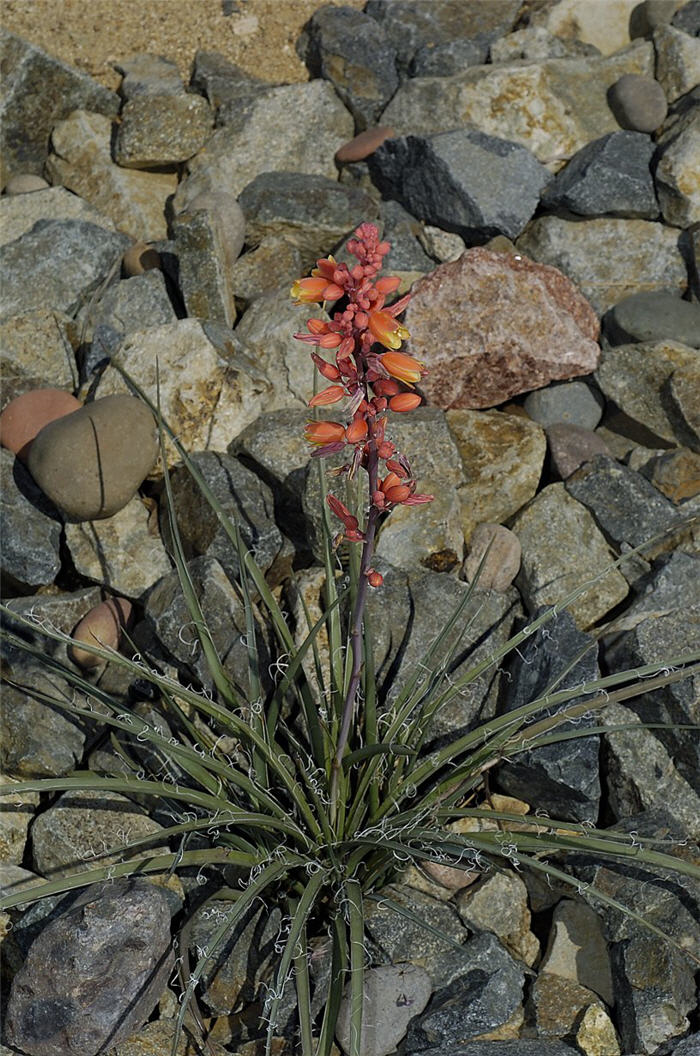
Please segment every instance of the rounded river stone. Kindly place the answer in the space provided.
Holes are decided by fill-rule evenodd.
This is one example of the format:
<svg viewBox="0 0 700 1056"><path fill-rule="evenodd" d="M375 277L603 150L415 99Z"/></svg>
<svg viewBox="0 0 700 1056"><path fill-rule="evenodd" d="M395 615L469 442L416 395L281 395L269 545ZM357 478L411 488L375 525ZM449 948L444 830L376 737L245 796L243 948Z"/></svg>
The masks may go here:
<svg viewBox="0 0 700 1056"><path fill-rule="evenodd" d="M155 420L146 405L132 396L114 395L89 403L79 410L46 426L39 432L30 449L28 468L41 489L71 521L84 521L110 517L126 506L155 463L159 453Z"/></svg>

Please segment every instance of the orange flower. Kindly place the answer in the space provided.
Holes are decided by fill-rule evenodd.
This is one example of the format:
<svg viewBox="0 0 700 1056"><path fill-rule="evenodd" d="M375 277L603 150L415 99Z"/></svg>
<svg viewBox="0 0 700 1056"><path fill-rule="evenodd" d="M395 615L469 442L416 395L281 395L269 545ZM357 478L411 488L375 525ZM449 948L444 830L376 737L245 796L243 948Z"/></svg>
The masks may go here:
<svg viewBox="0 0 700 1056"><path fill-rule="evenodd" d="M418 382L424 372L421 363L412 357L400 352L390 351L381 355L381 364L392 377L409 384Z"/></svg>
<svg viewBox="0 0 700 1056"><path fill-rule="evenodd" d="M347 443L356 443L363 440L367 437L368 429L367 422L365 418L361 416L356 416L346 430Z"/></svg>
<svg viewBox="0 0 700 1056"><path fill-rule="evenodd" d="M421 397L415 393L409 393L405 392L393 396L389 401L389 406L393 412L407 412L416 409L422 402Z"/></svg>
<svg viewBox="0 0 700 1056"><path fill-rule="evenodd" d="M402 483L385 490L386 501L393 503L403 503L411 494L411 487Z"/></svg>
<svg viewBox="0 0 700 1056"><path fill-rule="evenodd" d="M345 292L333 283L329 283L325 277L316 276L299 279L295 281L290 292L291 296L297 305L307 303L321 302L327 300L336 300Z"/></svg>
<svg viewBox="0 0 700 1056"><path fill-rule="evenodd" d="M304 438L310 443L316 446L323 446L333 443L344 443L346 438L345 429L342 424L330 421L308 421L305 429Z"/></svg>
<svg viewBox="0 0 700 1056"><path fill-rule="evenodd" d="M314 396L309 402L309 406L323 406L333 404L341 400L346 395L345 390L342 385L331 385Z"/></svg>
<svg viewBox="0 0 700 1056"><path fill-rule="evenodd" d="M379 309L369 313L369 329L375 340L391 350L400 348L402 341L410 337L410 332L397 321L390 311L383 309Z"/></svg>

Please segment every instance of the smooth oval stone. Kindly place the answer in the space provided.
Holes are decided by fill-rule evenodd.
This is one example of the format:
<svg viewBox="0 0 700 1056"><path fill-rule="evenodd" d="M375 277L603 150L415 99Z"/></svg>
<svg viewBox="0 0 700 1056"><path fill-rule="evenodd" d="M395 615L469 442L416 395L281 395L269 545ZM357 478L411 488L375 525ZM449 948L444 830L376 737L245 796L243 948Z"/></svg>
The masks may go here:
<svg viewBox="0 0 700 1056"><path fill-rule="evenodd" d="M10 178L5 186L4 191L5 195L13 195L29 193L49 188L49 183L39 175L28 173L17 173Z"/></svg>
<svg viewBox="0 0 700 1056"><path fill-rule="evenodd" d="M67 417L51 423L41 430L29 450L28 469L42 490L73 522L109 518L126 505L155 464L159 451L155 421L148 407L133 396L116 395L93 401Z"/></svg>
<svg viewBox="0 0 700 1056"><path fill-rule="evenodd" d="M72 633L73 642L87 644L109 649L117 650L120 642L122 631L127 625L133 607L127 599L115 597L104 601L93 607L78 623ZM104 663L103 659L76 644L68 648L68 654L71 660L83 669L91 669L100 666Z"/></svg>
<svg viewBox="0 0 700 1056"><path fill-rule="evenodd" d="M33 390L19 395L8 404L0 415L0 444L14 453L21 461L26 462L31 444L40 431L48 424L79 410L83 405L71 394L63 390L47 388Z"/></svg>
<svg viewBox="0 0 700 1056"><path fill-rule="evenodd" d="M663 291L652 291L634 294L620 301L608 313L605 320L606 335L613 344L623 344L641 342L674 341L695 348L700 348L700 304L684 300Z"/></svg>
<svg viewBox="0 0 700 1056"><path fill-rule="evenodd" d="M124 253L122 260L122 268L126 277L131 277L142 274L146 271L160 268L161 262L159 253L145 242L137 242Z"/></svg>
<svg viewBox="0 0 700 1056"><path fill-rule="evenodd" d="M662 86L653 78L636 74L625 74L611 86L608 92L608 103L616 119L622 128L647 133L655 131L664 121L667 111L667 100Z"/></svg>
<svg viewBox="0 0 700 1056"><path fill-rule="evenodd" d="M503 593L509 588L519 571L521 560L521 545L516 535L507 528L499 524L483 522L476 526L469 540L469 553L464 564L464 575L467 582L472 582L476 576L480 565L486 555L477 583L478 590L494 590Z"/></svg>
<svg viewBox="0 0 700 1056"><path fill-rule="evenodd" d="M548 426L546 430L552 467L564 481L576 470L599 454L613 457L612 453L602 437L590 429L575 424L560 422Z"/></svg>
<svg viewBox="0 0 700 1056"><path fill-rule="evenodd" d="M393 138L396 134L392 126L375 126L360 133L351 140L342 145L336 152L335 159L338 164L345 164L362 160L374 152L386 139Z"/></svg>

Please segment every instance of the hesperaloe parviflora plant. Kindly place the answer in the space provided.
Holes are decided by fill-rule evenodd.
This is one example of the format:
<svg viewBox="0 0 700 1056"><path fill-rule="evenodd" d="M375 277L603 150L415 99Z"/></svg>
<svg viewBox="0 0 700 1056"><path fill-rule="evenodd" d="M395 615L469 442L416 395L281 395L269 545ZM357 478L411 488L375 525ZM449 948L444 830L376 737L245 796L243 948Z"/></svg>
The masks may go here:
<svg viewBox="0 0 700 1056"><path fill-rule="evenodd" d="M364 905L410 861L419 867L431 862L478 874L492 867L517 866L577 887L560 858L573 850L655 871L666 870L700 878L699 868L667 852L668 845L582 824L543 818L535 802L526 816L498 812L484 799L485 776L500 762L554 741L613 729L594 723L572 734L569 720L593 716L611 701L627 699L699 672L699 654L683 655L562 690L556 682L529 704L485 721L439 747L431 747L430 724L473 680L490 671L556 614L555 608L542 614L483 661L458 665L477 587L474 580L420 662L400 686L380 685L374 675L372 637L366 611L367 589L382 589L382 578L372 565L378 521L398 505L426 504L431 496L417 494L412 466L387 435L388 415L412 411L422 401L413 388L424 372L421 364L398 350L408 333L397 320L408 298L384 305L399 280L376 277L388 248L372 225L362 224L346 247L358 262L352 268L326 258L291 290L297 303L337 302L333 320L310 319L301 340L314 344L313 362L330 385L311 400L313 408L344 403L345 421L310 421L305 430L324 480L323 456L345 453L349 456L334 474L367 483L355 513L333 493L325 500L343 526L334 539L324 512L325 612L296 637L235 523L227 518L198 468L154 407L155 413L237 550L241 572L237 586L246 616L247 684L238 684L223 667L197 596L181 541L167 472L165 484L174 558L183 592L211 675L211 687L196 687L162 674L144 660L95 646L85 648L154 687L166 728L139 715L69 663L59 660L24 632L37 626L4 607L9 645L73 687L72 699L24 687L36 698L111 732L112 744L132 773L116 777L81 771L55 778L12 782L0 794L88 789L148 798L174 821L149 837L128 841L104 853L119 856L118 864L86 866L34 888L7 894L0 902L5 909L112 878L195 868L221 878L211 899L232 902L192 967L183 948L183 996L176 1029L198 1030L197 988L208 981L229 935L255 905L279 906L287 923L278 938L279 958L270 976L264 1010L269 1053L283 994L293 984L297 998L297 1047L303 1056L329 1056L343 993L349 1003L349 1056L361 1056L365 958ZM311 1012L310 949L319 936L326 936L330 983L315 1018ZM260 623L270 627L280 653L271 685L260 671ZM591 888L591 896L640 920L636 911ZM237 886L225 887L220 867L235 866L241 878ZM347 576L334 550L344 540L351 546ZM490 819L491 826L464 832L464 819ZM560 602L560 610L592 587L587 581ZM50 640L71 641L44 623L40 629ZM382 902L404 916L408 910L384 894Z"/></svg>

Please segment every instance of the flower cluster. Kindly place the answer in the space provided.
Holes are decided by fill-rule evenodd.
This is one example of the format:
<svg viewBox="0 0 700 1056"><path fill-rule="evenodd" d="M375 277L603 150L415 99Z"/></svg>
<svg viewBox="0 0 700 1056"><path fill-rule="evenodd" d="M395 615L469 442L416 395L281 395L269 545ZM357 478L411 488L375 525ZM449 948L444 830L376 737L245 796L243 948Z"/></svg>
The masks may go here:
<svg viewBox="0 0 700 1056"><path fill-rule="evenodd" d="M352 268L329 257L319 260L311 276L295 282L290 293L298 305L334 301L340 306L330 321L314 318L307 320L307 333L294 334L297 339L325 351L334 351L334 362L330 362L316 350L311 356L321 376L332 383L312 398L310 406L328 406L344 401L346 424L336 421L308 421L304 437L316 448L314 455L321 458L351 448L350 460L336 472L353 476L361 466L369 475L370 511L367 526L362 530L357 519L333 494L326 498L331 509L343 523L344 531L339 538L367 543L369 524L373 529L378 514L397 505L417 505L429 502L433 496L416 494L416 484L409 462L386 436L387 412L406 413L421 405L421 397L412 389L426 372L418 360L398 350L410 334L397 319L408 303L408 295L385 307L386 297L398 288L400 279L392 277L375 278L391 245L380 241L376 226L364 222L347 243L347 249L358 261ZM370 585L379 585L382 577L371 569L365 570ZM380 472L383 461L387 473Z"/></svg>

